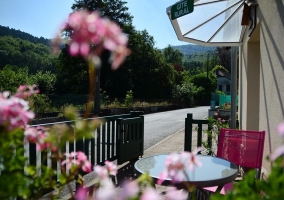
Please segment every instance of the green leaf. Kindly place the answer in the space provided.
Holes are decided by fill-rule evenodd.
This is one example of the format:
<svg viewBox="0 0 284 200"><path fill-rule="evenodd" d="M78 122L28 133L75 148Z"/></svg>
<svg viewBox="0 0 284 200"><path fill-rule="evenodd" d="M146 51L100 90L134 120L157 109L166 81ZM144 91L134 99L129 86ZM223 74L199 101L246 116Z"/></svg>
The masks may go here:
<svg viewBox="0 0 284 200"><path fill-rule="evenodd" d="M61 184L65 184L67 181L66 176L64 174L60 174L59 177L59 181Z"/></svg>
<svg viewBox="0 0 284 200"><path fill-rule="evenodd" d="M34 176L36 174L36 170L34 166L27 166L25 169L26 173L29 175Z"/></svg>

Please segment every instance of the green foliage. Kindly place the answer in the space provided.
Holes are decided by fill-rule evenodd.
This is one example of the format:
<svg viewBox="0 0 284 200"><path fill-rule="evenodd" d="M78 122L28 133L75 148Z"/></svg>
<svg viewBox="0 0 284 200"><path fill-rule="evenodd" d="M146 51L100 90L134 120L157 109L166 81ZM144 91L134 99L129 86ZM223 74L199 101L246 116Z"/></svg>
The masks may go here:
<svg viewBox="0 0 284 200"><path fill-rule="evenodd" d="M34 74L38 71L48 71L55 72L55 61L56 57L52 53L50 47L39 43L36 44L19 38L14 38L10 36L0 36L0 69L7 65L12 65L17 66L20 68L27 66L29 73Z"/></svg>
<svg viewBox="0 0 284 200"><path fill-rule="evenodd" d="M65 46L60 53L58 62L56 63L57 71L58 71L57 78L58 81L56 87L57 88L56 93L61 94L71 94L69 93L78 94L88 94L89 88L88 68L87 64L83 58L81 57L73 57L69 55L68 51L67 46Z"/></svg>
<svg viewBox="0 0 284 200"><path fill-rule="evenodd" d="M220 65L216 65L212 70L213 74L214 73L218 70L225 71L225 72L229 72L227 69Z"/></svg>
<svg viewBox="0 0 284 200"><path fill-rule="evenodd" d="M41 117L41 113L42 114L46 112L50 112L55 111L51 109L51 101L47 95L45 94L39 94L34 96L33 96L29 98L29 101L31 105L32 110L36 113L37 117Z"/></svg>
<svg viewBox="0 0 284 200"><path fill-rule="evenodd" d="M23 40L26 40L33 43L38 44L42 44L48 46L50 45L50 40L42 37L39 38L31 35L27 33L23 32L19 30L16 30L12 28L6 27L0 25L0 36L12 36L14 38L19 38Z"/></svg>
<svg viewBox="0 0 284 200"><path fill-rule="evenodd" d="M133 102L133 94L132 90L131 90L127 92L124 103L125 106L128 107L132 106Z"/></svg>
<svg viewBox="0 0 284 200"><path fill-rule="evenodd" d="M219 107L221 108L219 109L226 110L231 110L231 103L227 102L229 103L225 103Z"/></svg>
<svg viewBox="0 0 284 200"><path fill-rule="evenodd" d="M122 28L125 24L132 23L132 19L133 17L128 11L128 7L125 6L127 2L119 0L102 0L101 8L98 7L100 7L98 1L99 0L75 0L75 2L71 7L73 11L83 9L81 8L86 8L87 10L92 11L100 9L102 16L105 16L119 24Z"/></svg>
<svg viewBox="0 0 284 200"><path fill-rule="evenodd" d="M214 92L216 89L217 84L217 80L215 76L211 73L208 74L208 79L206 73L201 73L192 77L190 81L192 83L197 87L201 87L204 89L199 91L195 96L195 101L199 103L199 105L205 104L209 104L209 103L211 92Z"/></svg>
<svg viewBox="0 0 284 200"><path fill-rule="evenodd" d="M16 92L17 89L19 85L28 84L29 80L28 79L28 68L26 67L22 68L18 68L17 66L6 65L1 71L0 69L0 91L11 91L12 93Z"/></svg>
<svg viewBox="0 0 284 200"><path fill-rule="evenodd" d="M216 156L217 149L218 143L218 138L220 134L220 129L223 128L229 128L229 121L227 121L219 119L214 119L213 117L209 116L207 120L208 120L208 129L202 131L210 138L212 138L212 142L211 145L206 142L202 142L203 148L204 146L204 151L207 155L208 154Z"/></svg>
<svg viewBox="0 0 284 200"><path fill-rule="evenodd" d="M51 73L50 71L47 71L44 73L40 71L39 71L35 74L30 76L29 79L30 84L36 84L39 88L41 94L52 94L55 90L56 79L56 75Z"/></svg>
<svg viewBox="0 0 284 200"><path fill-rule="evenodd" d="M196 53L202 52L215 51L213 50L217 47L209 47L200 45L190 44L189 44L187 45L173 46L173 48L178 50L182 52L185 55L190 55Z"/></svg>
<svg viewBox="0 0 284 200"><path fill-rule="evenodd" d="M226 95L223 91L217 90L214 92L219 95Z"/></svg>
<svg viewBox="0 0 284 200"><path fill-rule="evenodd" d="M216 54L218 58L218 61L219 65L223 66L230 74L231 70L231 54L230 50L228 50L224 47L217 47L215 51Z"/></svg>
<svg viewBox="0 0 284 200"><path fill-rule="evenodd" d="M173 96L175 99L179 99L183 101L186 101L190 103L193 101L193 97L200 91L198 90L202 90L202 88L198 88L192 83L187 82L180 85L175 85L174 89L173 90Z"/></svg>
<svg viewBox="0 0 284 200"><path fill-rule="evenodd" d="M170 45L163 50L163 55L165 59L165 61L169 63L174 64L182 65L183 53L176 49L175 49Z"/></svg>
<svg viewBox="0 0 284 200"><path fill-rule="evenodd" d="M135 97L140 98L156 99L161 98L170 98L173 85L174 81L174 70L172 64L166 63L161 52L154 48L154 40L152 36L150 36L146 30L143 31L133 31L129 36L129 41L128 45L132 52L130 56L127 58L123 68L128 71L128 88L132 90ZM120 90L126 88L122 87L119 87ZM119 86L114 85L114 89Z"/></svg>

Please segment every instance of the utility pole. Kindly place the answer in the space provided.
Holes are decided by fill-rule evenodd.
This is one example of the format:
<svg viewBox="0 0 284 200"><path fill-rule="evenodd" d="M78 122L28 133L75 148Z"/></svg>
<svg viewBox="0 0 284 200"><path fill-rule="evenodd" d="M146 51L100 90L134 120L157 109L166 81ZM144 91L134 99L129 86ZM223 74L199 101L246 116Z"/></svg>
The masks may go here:
<svg viewBox="0 0 284 200"><path fill-rule="evenodd" d="M96 66L95 71L95 84L96 82L95 86L94 91L95 89L94 107L94 113L95 115L99 115L100 111L100 66ZM102 0L98 0L98 10L100 11L102 7Z"/></svg>

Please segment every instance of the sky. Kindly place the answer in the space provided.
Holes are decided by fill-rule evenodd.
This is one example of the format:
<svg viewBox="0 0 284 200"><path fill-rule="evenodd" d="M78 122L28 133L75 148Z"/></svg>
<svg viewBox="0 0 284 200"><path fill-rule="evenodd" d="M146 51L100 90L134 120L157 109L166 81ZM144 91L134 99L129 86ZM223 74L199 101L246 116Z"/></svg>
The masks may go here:
<svg viewBox="0 0 284 200"><path fill-rule="evenodd" d="M60 26L68 18L68 14L72 12L71 6L76 1L72 0L0 0L0 25L4 26L25 32L37 37L42 37L50 39L54 37ZM154 37L155 42L155 47L161 49L170 45L174 46L179 45L185 45L189 43L179 41L166 13L166 8L177 2L177 0L122 0L128 3L125 5L129 8L129 12L133 17L133 24L137 30L141 31L146 29L150 35Z"/></svg>

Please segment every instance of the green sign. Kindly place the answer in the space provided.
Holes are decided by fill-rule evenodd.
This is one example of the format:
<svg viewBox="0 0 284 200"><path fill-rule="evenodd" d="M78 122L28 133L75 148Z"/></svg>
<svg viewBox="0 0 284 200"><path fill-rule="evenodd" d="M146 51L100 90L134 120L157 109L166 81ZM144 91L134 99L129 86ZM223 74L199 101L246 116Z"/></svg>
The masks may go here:
<svg viewBox="0 0 284 200"><path fill-rule="evenodd" d="M171 20L173 20L180 17L193 12L194 8L194 0L182 0L171 6Z"/></svg>

